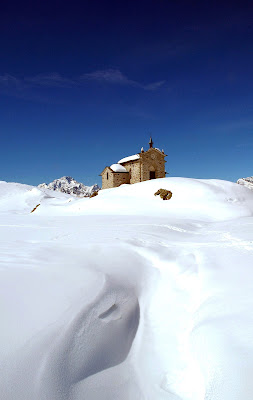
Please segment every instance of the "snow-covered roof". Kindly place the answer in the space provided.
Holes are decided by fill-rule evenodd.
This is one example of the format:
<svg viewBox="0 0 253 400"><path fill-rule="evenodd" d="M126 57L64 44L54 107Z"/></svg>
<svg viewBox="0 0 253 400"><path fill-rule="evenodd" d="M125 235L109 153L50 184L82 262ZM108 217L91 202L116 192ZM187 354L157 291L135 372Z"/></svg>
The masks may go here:
<svg viewBox="0 0 253 400"><path fill-rule="evenodd" d="M117 164L121 164L129 161L134 161L139 159L140 157L139 153L134 155L123 158L117 162L119 163Z"/></svg>
<svg viewBox="0 0 253 400"><path fill-rule="evenodd" d="M113 164L109 167L115 172L128 172L122 165L118 164Z"/></svg>

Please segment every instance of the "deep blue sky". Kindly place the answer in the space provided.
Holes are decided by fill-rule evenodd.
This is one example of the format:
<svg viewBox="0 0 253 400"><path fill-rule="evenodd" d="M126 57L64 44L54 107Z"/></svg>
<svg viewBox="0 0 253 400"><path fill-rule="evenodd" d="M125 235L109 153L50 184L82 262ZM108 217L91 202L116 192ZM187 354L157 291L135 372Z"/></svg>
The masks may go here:
<svg viewBox="0 0 253 400"><path fill-rule="evenodd" d="M183 176L199 178L217 178L235 181L239 178L253 175L253 2L193 1L168 0L88 1L36 1L1 2L0 13L0 180L13 181L37 185L42 182L49 182L64 175L69 175L86 184L101 183L99 175L105 166L117 162L120 158L139 152L142 146L147 150L150 131L156 146L165 150L167 157L167 170L171 176Z"/></svg>

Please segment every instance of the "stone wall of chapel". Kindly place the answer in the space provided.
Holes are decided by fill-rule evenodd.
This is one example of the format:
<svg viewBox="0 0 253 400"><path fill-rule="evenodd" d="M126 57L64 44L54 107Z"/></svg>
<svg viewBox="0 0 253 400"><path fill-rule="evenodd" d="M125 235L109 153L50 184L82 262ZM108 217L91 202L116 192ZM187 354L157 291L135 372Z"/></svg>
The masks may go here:
<svg viewBox="0 0 253 400"><path fill-rule="evenodd" d="M155 171L155 177L158 178L164 178L165 176L165 163L164 156L157 151L153 149L151 149L146 152L141 154L142 165L141 172L141 181L145 181L150 179L150 172L151 170ZM152 159L151 155L154 155L154 158Z"/></svg>
<svg viewBox="0 0 253 400"><path fill-rule="evenodd" d="M129 173L130 176L129 183L132 184L136 183L141 181L141 173L140 160L136 160L138 161L130 161L124 164L123 165Z"/></svg>
<svg viewBox="0 0 253 400"><path fill-rule="evenodd" d="M129 173L121 172L123 173L114 173L113 176L113 187L117 187L121 185L122 184L129 184Z"/></svg>
<svg viewBox="0 0 253 400"><path fill-rule="evenodd" d="M113 186L113 174L111 170L107 167L103 172L101 175L102 175L102 189L112 188ZM108 174L108 180L107 177L107 172Z"/></svg>

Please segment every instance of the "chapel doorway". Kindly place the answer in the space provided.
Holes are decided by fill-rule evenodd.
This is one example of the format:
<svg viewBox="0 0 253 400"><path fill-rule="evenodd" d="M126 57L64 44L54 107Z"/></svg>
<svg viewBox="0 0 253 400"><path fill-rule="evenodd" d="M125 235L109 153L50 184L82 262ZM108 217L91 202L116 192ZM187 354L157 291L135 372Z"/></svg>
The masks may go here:
<svg viewBox="0 0 253 400"><path fill-rule="evenodd" d="M155 179L156 178L155 173L155 171L150 171L150 175L149 179L152 180L150 179Z"/></svg>

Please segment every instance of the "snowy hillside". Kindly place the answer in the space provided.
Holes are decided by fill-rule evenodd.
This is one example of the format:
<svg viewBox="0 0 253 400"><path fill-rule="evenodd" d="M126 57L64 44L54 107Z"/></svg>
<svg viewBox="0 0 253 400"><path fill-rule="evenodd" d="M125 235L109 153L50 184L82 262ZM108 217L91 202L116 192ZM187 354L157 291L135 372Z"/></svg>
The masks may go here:
<svg viewBox="0 0 253 400"><path fill-rule="evenodd" d="M78 182L71 177L65 176L63 178L57 179L52 182L48 184L44 183L38 185L39 188L43 188L61 192L69 194L80 197L88 197L96 191L100 190L100 187L96 184L91 186L87 186L82 183Z"/></svg>
<svg viewBox="0 0 253 400"><path fill-rule="evenodd" d="M72 196L59 192L52 192L52 190L41 188L36 187L28 185L16 183L8 183L4 181L0 181L0 214L8 212L15 214L29 213L36 205L40 204L50 205L53 207L57 205L60 206L75 200Z"/></svg>
<svg viewBox="0 0 253 400"><path fill-rule="evenodd" d="M78 199L66 194L19 184L0 182L0 263L1 271L0 386L1 400L253 400L253 315L253 192L242 186L227 181L178 178L164 178L100 191L97 197ZM173 194L170 200L164 201L153 193L161 188L171 190ZM29 211L39 203L39 207L33 213Z"/></svg>
<svg viewBox="0 0 253 400"><path fill-rule="evenodd" d="M240 178L237 182L238 184L243 185L248 188L252 190L253 190L253 177L248 177L246 178Z"/></svg>

